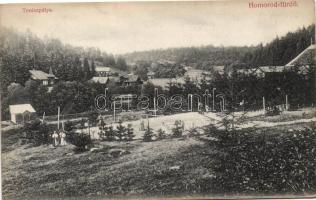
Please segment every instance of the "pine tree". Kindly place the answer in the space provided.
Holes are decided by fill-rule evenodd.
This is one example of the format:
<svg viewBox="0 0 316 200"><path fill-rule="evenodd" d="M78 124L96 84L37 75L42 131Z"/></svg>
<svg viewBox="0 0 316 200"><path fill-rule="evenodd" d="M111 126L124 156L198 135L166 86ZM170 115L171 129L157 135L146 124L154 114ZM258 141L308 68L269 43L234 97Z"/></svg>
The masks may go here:
<svg viewBox="0 0 316 200"><path fill-rule="evenodd" d="M102 118L100 119L99 130L100 130L99 135L100 138L103 139L105 138L105 132L106 124Z"/></svg>
<svg viewBox="0 0 316 200"><path fill-rule="evenodd" d="M122 141L126 133L126 126L125 128L122 124L122 121L119 121L119 123L116 129L117 129L116 132L116 136L117 136L119 141Z"/></svg>
<svg viewBox="0 0 316 200"><path fill-rule="evenodd" d="M105 136L107 141L114 141L115 139L116 132L113 128L113 126L108 126L110 127L105 127L104 132L105 132Z"/></svg>
<svg viewBox="0 0 316 200"><path fill-rule="evenodd" d="M152 127L151 129L148 122L147 129L146 128L145 132L143 136L143 141L148 142L152 141L153 139L154 133Z"/></svg>
<svg viewBox="0 0 316 200"><path fill-rule="evenodd" d="M173 134L173 137L181 137L183 133L183 126L180 121L176 120L175 122L175 126L172 130Z"/></svg>
<svg viewBox="0 0 316 200"><path fill-rule="evenodd" d="M128 125L125 138L127 141L132 141L135 136L134 133L133 129L131 124L128 124Z"/></svg>
<svg viewBox="0 0 316 200"><path fill-rule="evenodd" d="M91 72L90 71L90 66L87 58L85 58L84 61L83 70L84 76L84 80L88 80L90 77Z"/></svg>
<svg viewBox="0 0 316 200"><path fill-rule="evenodd" d="M92 61L91 64L91 70L90 77L91 79L94 75L95 77L96 69L95 64L93 59Z"/></svg>

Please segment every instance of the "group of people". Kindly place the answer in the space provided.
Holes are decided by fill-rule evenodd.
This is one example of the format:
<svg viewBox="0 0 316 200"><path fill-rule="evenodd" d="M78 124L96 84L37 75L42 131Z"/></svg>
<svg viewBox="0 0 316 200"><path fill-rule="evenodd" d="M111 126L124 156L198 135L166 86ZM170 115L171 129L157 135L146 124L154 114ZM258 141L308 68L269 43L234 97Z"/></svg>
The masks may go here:
<svg viewBox="0 0 316 200"><path fill-rule="evenodd" d="M62 131L58 133L55 130L52 135L53 141L53 145L55 146L59 146L59 145L63 146L67 144L66 141L66 136L65 132Z"/></svg>

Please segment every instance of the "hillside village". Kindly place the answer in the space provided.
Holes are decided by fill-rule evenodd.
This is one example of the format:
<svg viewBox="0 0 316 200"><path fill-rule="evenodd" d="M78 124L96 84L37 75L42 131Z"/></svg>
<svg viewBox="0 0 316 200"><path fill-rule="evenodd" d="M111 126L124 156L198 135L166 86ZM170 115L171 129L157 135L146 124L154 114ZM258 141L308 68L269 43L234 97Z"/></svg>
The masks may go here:
<svg viewBox="0 0 316 200"><path fill-rule="evenodd" d="M316 48L314 36L310 39L308 34L300 38L300 45L283 45L296 34L309 33L313 26L271 41L266 46L230 48L211 54L209 59L218 54L214 62L207 60L196 62L191 57L177 61L162 58L138 60L130 59L132 55L141 57L152 52L134 53L127 55L112 55L95 48L84 48L68 46L54 39L45 42L31 33L21 34L8 29L1 76L2 98L2 154L4 162L3 191L7 198L35 197L36 193L66 196L88 196L142 195L174 195L184 191L189 194L244 193L249 194L253 192L264 193L279 191L292 194L316 191L315 153L316 91L315 85L316 65ZM270 54L263 55L276 44L283 47L278 49L281 59L266 60ZM229 63L221 62L232 55L236 61ZM23 49L12 55L13 49L20 45ZM301 157L304 152L310 156ZM278 152L284 153L279 158ZM285 55L290 51L292 56Z"/></svg>

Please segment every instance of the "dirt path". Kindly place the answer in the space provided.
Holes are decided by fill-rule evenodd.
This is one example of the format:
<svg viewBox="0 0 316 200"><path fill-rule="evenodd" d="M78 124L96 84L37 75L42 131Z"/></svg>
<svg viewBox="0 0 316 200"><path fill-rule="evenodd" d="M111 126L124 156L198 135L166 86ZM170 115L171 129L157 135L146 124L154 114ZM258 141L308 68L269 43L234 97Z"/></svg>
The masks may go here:
<svg viewBox="0 0 316 200"><path fill-rule="evenodd" d="M167 134L171 134L174 124L176 120L181 120L184 124L184 130L189 130L193 128L205 126L209 124L217 124L226 116L222 113L212 113L212 112L201 114L197 112L189 112L187 113L183 113L171 115L153 117L153 118L131 121L121 123L125 126L131 124L134 130L135 139L139 139L143 136L144 132L140 130L142 120L146 128L149 122L150 127L156 132L160 129L163 129ZM262 111L251 111L253 112L248 112L244 115L249 119L244 123L235 127L242 129L244 128L257 127L270 127L303 123L315 122L316 118L304 119L299 119L290 121L282 122L268 122L256 120L257 121L250 121L252 117L261 116L265 113ZM91 127L90 130L91 136L96 139L99 138L98 134L99 130L99 127ZM244 114L241 112L235 112L234 115L238 117ZM116 127L119 123L114 123L113 126ZM88 129L86 129L85 132L88 132Z"/></svg>

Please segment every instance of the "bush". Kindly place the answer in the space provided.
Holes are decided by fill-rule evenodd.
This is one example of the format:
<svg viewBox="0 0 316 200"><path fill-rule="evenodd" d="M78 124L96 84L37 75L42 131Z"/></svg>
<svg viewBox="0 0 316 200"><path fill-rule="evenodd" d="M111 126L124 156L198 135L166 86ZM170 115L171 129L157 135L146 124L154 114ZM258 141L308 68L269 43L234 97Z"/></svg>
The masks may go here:
<svg viewBox="0 0 316 200"><path fill-rule="evenodd" d="M148 125L143 136L143 141L148 142L153 141L153 138L154 134L153 129L148 126L150 125Z"/></svg>
<svg viewBox="0 0 316 200"><path fill-rule="evenodd" d="M125 140L129 141L133 140L134 136L135 137L133 129L131 124L128 124L128 126L126 130Z"/></svg>
<svg viewBox="0 0 316 200"><path fill-rule="evenodd" d="M93 111L89 113L88 118L89 122L91 125L95 125L97 122L97 121L99 114L95 111Z"/></svg>
<svg viewBox="0 0 316 200"><path fill-rule="evenodd" d="M116 130L113 129L113 126L108 126L103 122L105 121L101 120L99 127L100 130L99 135L101 139L109 141L113 141L117 139L119 141L125 140L126 141L131 141L135 137L133 129L131 124L128 124L128 127L123 126L121 120L119 123Z"/></svg>
<svg viewBox="0 0 316 200"><path fill-rule="evenodd" d="M35 144L36 145L49 144L51 141L49 130L47 124L43 123L39 120L35 120L25 124L22 130L24 134L26 139L30 142Z"/></svg>
<svg viewBox="0 0 316 200"><path fill-rule="evenodd" d="M157 139L162 140L160 139L165 139L166 137L166 132L164 130L160 129L158 130Z"/></svg>
<svg viewBox="0 0 316 200"><path fill-rule="evenodd" d="M272 116L279 115L281 112L279 108L275 106L270 110L267 110L266 113L267 116Z"/></svg>
<svg viewBox="0 0 316 200"><path fill-rule="evenodd" d="M107 126L107 124L103 121L105 120L101 119L99 127L100 130L99 135L102 140L112 141L115 140L115 131L113 130L113 126Z"/></svg>
<svg viewBox="0 0 316 200"><path fill-rule="evenodd" d="M181 137L183 133L184 125L181 121L176 120L175 123L175 127L172 129L173 135L171 136L176 137Z"/></svg>
<svg viewBox="0 0 316 200"><path fill-rule="evenodd" d="M210 135L219 140L210 142L211 146L215 147L216 155L212 158L214 162L212 170L217 175L212 185L221 192L252 192L277 193L284 192L282 193L292 192L296 193L303 192L314 192L316 189L316 128L310 128L302 131L286 131L282 134L267 135L263 133L257 134L253 129L234 131L214 131Z"/></svg>
<svg viewBox="0 0 316 200"><path fill-rule="evenodd" d="M117 128L115 136L117 137L119 141L122 141L126 133L126 126L125 128L122 124L122 121L119 121L119 123L117 127L116 126L116 130Z"/></svg>
<svg viewBox="0 0 316 200"><path fill-rule="evenodd" d="M84 151L90 148L88 147L92 145L92 141L89 135L88 135L81 133L73 132L69 132L67 133L66 134L66 140L70 143L76 146L78 151Z"/></svg>
<svg viewBox="0 0 316 200"><path fill-rule="evenodd" d="M64 125L64 130L67 132L69 132L73 130L74 129L74 125L73 122L69 121L66 121Z"/></svg>

